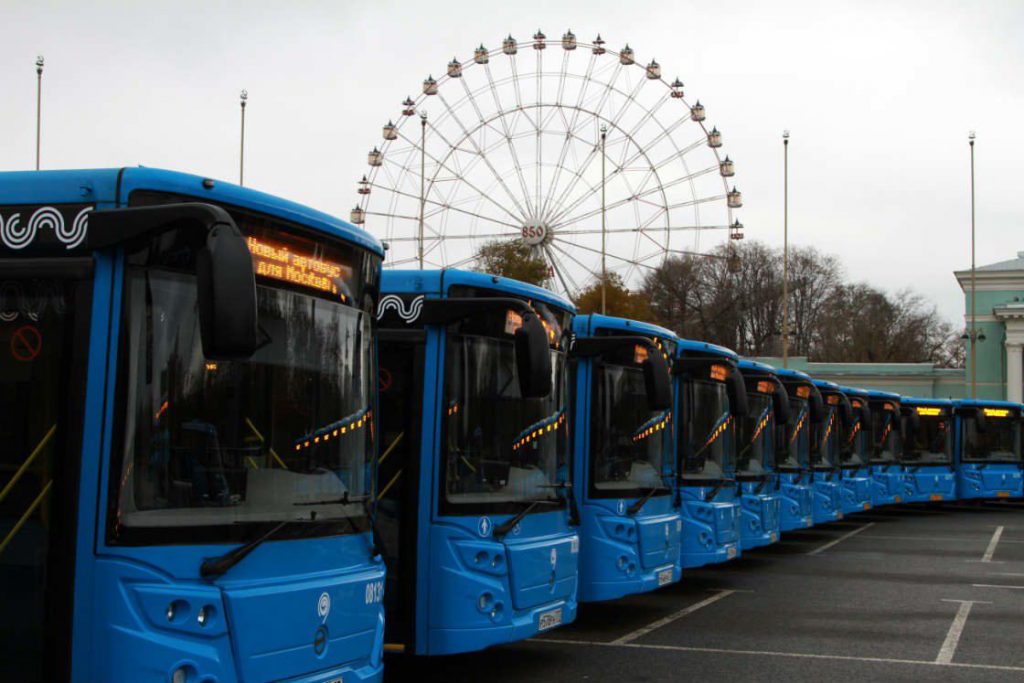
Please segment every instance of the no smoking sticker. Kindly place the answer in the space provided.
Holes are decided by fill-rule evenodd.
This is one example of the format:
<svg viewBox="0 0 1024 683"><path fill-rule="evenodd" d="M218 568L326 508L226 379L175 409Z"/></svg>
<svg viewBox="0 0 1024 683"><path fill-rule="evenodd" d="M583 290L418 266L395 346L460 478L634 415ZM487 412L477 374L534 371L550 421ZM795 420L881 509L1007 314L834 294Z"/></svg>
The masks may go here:
<svg viewBox="0 0 1024 683"><path fill-rule="evenodd" d="M10 351L13 358L20 362L31 362L38 356L41 351L42 345L42 336L38 329L31 325L25 325L15 330L10 339Z"/></svg>

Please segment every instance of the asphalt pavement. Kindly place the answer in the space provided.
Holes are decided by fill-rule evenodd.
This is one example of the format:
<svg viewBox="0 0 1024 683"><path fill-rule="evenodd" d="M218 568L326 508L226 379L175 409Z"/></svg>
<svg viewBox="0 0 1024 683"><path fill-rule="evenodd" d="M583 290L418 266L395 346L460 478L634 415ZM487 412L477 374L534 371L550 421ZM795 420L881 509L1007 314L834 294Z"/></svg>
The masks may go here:
<svg viewBox="0 0 1024 683"><path fill-rule="evenodd" d="M684 572L682 582L651 593L611 602L582 605L576 622L529 641L465 655L432 658L390 657L386 660L386 680L503 683L507 681L671 681L697 678L739 681L919 681L929 677L946 681L1024 681L1024 503L992 503L888 507L852 516L840 522L786 534L778 544L748 552L734 562Z"/></svg>

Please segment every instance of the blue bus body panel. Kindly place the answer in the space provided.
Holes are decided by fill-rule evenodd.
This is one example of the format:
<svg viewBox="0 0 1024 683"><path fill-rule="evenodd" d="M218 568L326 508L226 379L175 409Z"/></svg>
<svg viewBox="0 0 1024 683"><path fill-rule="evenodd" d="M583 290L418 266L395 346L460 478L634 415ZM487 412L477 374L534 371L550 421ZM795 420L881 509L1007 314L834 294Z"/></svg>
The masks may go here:
<svg viewBox="0 0 1024 683"><path fill-rule="evenodd" d="M589 491L590 418L591 414L593 360L581 357L578 362L575 401L576 410L574 448L575 495L580 512L580 583L579 598L581 602L612 600L628 595L650 591L679 580L681 573L680 561L682 529L682 518L670 494L651 497L635 515L630 516L627 511L637 498L590 498ZM602 315L592 314L574 318L573 330L577 337L590 337L602 330L629 335L640 335L677 341L675 335L667 329L647 323ZM674 453L664 454L663 463L669 463ZM662 471L663 476L671 476L671 471Z"/></svg>
<svg viewBox="0 0 1024 683"><path fill-rule="evenodd" d="M848 469L841 472L842 477L840 481L841 489L842 510L845 515L857 512L870 510L873 506L873 501L871 493L871 483L870 473L867 467L862 467L855 469Z"/></svg>
<svg viewBox="0 0 1024 683"><path fill-rule="evenodd" d="M1024 497L1024 477L1022 471L1024 464L963 462L962 457L962 439L963 419L958 416L955 421L954 440L954 450L956 466L956 496L961 499L979 499L1020 498ZM1001 408L1022 411L1021 404L1006 401L984 400L958 400L953 403L957 407Z"/></svg>
<svg viewBox="0 0 1024 683"><path fill-rule="evenodd" d="M750 481L740 482L739 488L740 518L740 550L744 551L776 542L781 531L781 496L764 492L773 490L772 482L774 478L762 487L760 482Z"/></svg>
<svg viewBox="0 0 1024 683"><path fill-rule="evenodd" d="M77 521L71 679L83 681L171 680L174 670L184 666L189 681L276 680L319 681L380 681L383 674L383 610L380 598L384 575L383 561L369 558L369 533L264 543L222 577L210 581L198 577L201 561L233 549L234 545L107 546L104 537L110 473L110 452L117 408L113 399L118 365L110 360L117 352L123 276L120 252L94 252L93 299ZM313 210L251 190L217 182L212 190L203 189L201 177L167 171L140 168L0 173L0 203L34 204L93 203L98 208L123 207L132 188L188 195L266 213L354 243L383 256L381 243L364 231ZM313 646L321 628L325 643L318 653Z"/></svg>
<svg viewBox="0 0 1024 683"><path fill-rule="evenodd" d="M871 465L872 479L872 501L873 507L903 503L903 496L904 468L897 461L889 464L883 464L875 463ZM863 395L869 400L891 400L897 403L901 402L901 395L891 392L876 390L866 390Z"/></svg>
<svg viewBox="0 0 1024 683"><path fill-rule="evenodd" d="M813 493L812 516L815 525L836 521L843 518L840 487L838 481L834 476L830 477L830 473L815 471L813 475Z"/></svg>
<svg viewBox="0 0 1024 683"><path fill-rule="evenodd" d="M575 619L578 601L579 535L569 524L567 510L531 513L500 541L493 538L492 529L514 515L441 515L437 487L441 477L437 455L441 450L438 407L443 403L444 332L439 326L427 326L421 451L423 458L420 469L418 520L429 520L418 525L416 569L415 655L440 655L475 651L494 645L526 639L555 623L570 623ZM384 270L382 278L382 294L420 294L428 298L447 298L450 287L457 285L480 288L541 301L575 313L572 303L552 292L511 279L474 272L453 270Z"/></svg>
<svg viewBox="0 0 1024 683"><path fill-rule="evenodd" d="M722 487L712 502L706 500L713 487L702 486L682 486L681 490L683 531L681 565L685 569L720 563L733 559L740 555L740 513L734 487Z"/></svg>
<svg viewBox="0 0 1024 683"><path fill-rule="evenodd" d="M957 496L956 487L955 464L945 465L939 464L912 465L907 463L904 467L902 498L905 503L948 501L956 500ZM939 407L947 410L955 423L952 413L954 405L953 400L935 399L926 399L907 397L902 401L902 407ZM953 448L955 452L956 446L955 427L954 425Z"/></svg>
<svg viewBox="0 0 1024 683"><path fill-rule="evenodd" d="M780 530L783 532L809 528L814 526L811 482L805 474L794 472L780 472L778 476L781 511L780 520Z"/></svg>

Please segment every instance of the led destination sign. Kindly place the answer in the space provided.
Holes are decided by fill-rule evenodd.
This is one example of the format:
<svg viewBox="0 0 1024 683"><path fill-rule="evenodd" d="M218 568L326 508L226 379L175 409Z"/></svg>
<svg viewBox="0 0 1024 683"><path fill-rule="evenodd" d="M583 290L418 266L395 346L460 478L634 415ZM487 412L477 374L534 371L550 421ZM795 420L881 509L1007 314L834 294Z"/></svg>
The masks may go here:
<svg viewBox="0 0 1024 683"><path fill-rule="evenodd" d="M247 236L247 246L253 258L255 274L260 277L264 277L315 290L335 296L345 302L347 289L344 282L352 277L351 267L326 259L298 253L285 245Z"/></svg>

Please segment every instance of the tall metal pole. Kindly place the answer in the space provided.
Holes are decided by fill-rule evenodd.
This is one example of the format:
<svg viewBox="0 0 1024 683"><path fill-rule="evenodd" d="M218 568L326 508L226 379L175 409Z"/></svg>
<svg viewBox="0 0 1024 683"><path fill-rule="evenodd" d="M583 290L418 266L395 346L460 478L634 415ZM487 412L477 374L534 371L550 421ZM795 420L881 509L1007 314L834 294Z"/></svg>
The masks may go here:
<svg viewBox="0 0 1024 683"><path fill-rule="evenodd" d="M36 161L35 170L40 170L41 129L41 85L44 63L44 57L40 55L36 59L37 83L37 120L36 143Z"/></svg>
<svg viewBox="0 0 1024 683"><path fill-rule="evenodd" d="M969 135L970 157L971 207L971 329L969 334L970 348L971 378L971 398L976 400L976 344L978 337L978 331L976 326L975 287L976 272L975 253L975 187L974 156L975 132L970 130Z"/></svg>
<svg viewBox="0 0 1024 683"><path fill-rule="evenodd" d="M602 315L606 315L606 283L607 279L606 258L606 143L607 125L602 124L600 129L601 135L601 166L602 170L601 187L601 266L602 270L601 283L601 311Z"/></svg>
<svg viewBox="0 0 1024 683"><path fill-rule="evenodd" d="M245 113L248 95L247 90L243 89L240 94L241 120L240 158L239 185L244 186L244 156L245 134Z"/></svg>
<svg viewBox="0 0 1024 683"><path fill-rule="evenodd" d="M783 133L784 153L784 269L783 273L782 330L783 367L788 369L789 321L788 316L789 312L788 308L788 153L789 131L785 129Z"/></svg>
<svg viewBox="0 0 1024 683"><path fill-rule="evenodd" d="M419 238L419 248L418 257L420 270L424 270L424 225L425 203L425 135L427 124L427 111L420 111L421 129L421 177L420 200L419 225L418 224Z"/></svg>

